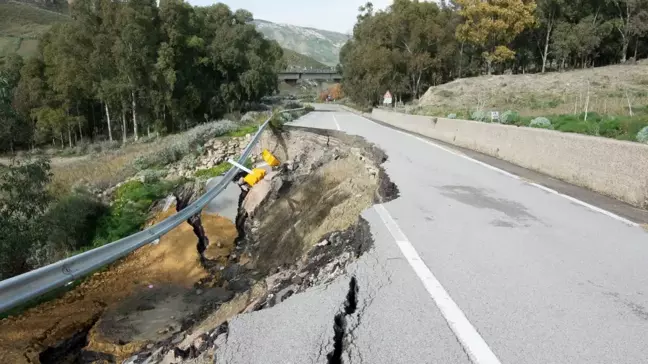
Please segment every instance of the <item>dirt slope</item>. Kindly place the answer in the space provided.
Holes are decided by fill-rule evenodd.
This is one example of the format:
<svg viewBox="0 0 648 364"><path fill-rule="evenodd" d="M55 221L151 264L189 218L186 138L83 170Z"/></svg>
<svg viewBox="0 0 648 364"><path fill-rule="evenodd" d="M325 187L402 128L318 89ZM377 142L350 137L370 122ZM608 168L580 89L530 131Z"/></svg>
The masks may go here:
<svg viewBox="0 0 648 364"><path fill-rule="evenodd" d="M152 297L171 296L159 293L193 291L193 285L207 274L198 261L196 246L196 237L188 224L184 223L163 237L159 244L146 246L104 271L95 274L73 291L67 293L61 298L31 309L21 316L2 320L0 324L0 363L39 363L39 353L76 333L92 326L107 309L123 301L129 296L145 293L151 291L157 293ZM207 234L213 243L212 249L219 249L216 244L221 243L221 251L211 252L212 257L227 256L233 247L233 242L237 234L235 226L230 220L214 215L203 215L202 220ZM127 355L141 346L138 340L134 340L129 346L119 349L116 355ZM155 220L160 220L175 212L172 208L158 216Z"/></svg>

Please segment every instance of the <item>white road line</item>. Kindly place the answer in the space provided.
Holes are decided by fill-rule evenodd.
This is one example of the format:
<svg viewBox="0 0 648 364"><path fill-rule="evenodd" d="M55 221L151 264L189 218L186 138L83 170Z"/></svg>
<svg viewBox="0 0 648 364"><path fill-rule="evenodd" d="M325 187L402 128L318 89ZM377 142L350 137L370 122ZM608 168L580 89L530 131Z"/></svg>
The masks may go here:
<svg viewBox="0 0 648 364"><path fill-rule="evenodd" d="M379 126L415 139L434 147L442 150L475 163L499 173L515 179L520 180L530 185L541 189L546 192L557 195L577 204L585 207L591 210L605 215L633 227L640 227L640 224L636 223L611 212L564 194L552 189L533 182L528 182L519 176L503 170L494 166L488 164L472 158L466 155L442 146L420 137L415 136L403 131L394 129L377 123L371 120L361 116L359 117Z"/></svg>
<svg viewBox="0 0 648 364"><path fill-rule="evenodd" d="M475 328L468 320L464 314L420 257L418 253L386 209L383 205L375 205L376 211L396 242L401 251L421 281L450 327L468 355L472 363L477 364L502 364Z"/></svg>
<svg viewBox="0 0 648 364"><path fill-rule="evenodd" d="M337 129L339 131L341 130L340 126L334 113L332 113L333 119Z"/></svg>

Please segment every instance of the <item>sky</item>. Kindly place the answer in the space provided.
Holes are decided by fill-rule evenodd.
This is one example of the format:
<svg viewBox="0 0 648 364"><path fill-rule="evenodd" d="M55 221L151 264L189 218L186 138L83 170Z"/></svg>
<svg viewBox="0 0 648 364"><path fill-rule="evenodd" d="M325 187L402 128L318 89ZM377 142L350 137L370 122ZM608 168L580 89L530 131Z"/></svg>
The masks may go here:
<svg viewBox="0 0 648 364"><path fill-rule="evenodd" d="M220 2L224 3L234 10L242 8L251 11L256 19L261 19L277 23L284 23L346 33L351 33L358 14L358 8L370 0L222 0L218 1L202 0L188 0L192 5L205 6ZM373 0L374 8L383 9L392 3L392 0Z"/></svg>

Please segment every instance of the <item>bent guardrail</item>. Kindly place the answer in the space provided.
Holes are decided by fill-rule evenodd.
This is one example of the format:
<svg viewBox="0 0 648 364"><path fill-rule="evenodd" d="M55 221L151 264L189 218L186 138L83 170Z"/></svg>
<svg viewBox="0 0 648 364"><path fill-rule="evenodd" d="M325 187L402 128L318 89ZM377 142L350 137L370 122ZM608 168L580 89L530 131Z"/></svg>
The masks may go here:
<svg viewBox="0 0 648 364"><path fill-rule="evenodd" d="M237 168L231 168L219 183L183 210L171 216L157 224L135 234L103 246L17 276L5 280L0 282L0 313L5 311L84 276L105 266L127 255L137 249L156 240L202 210L209 202L224 190L237 172ZM239 163L243 165L265 129L271 120L271 115L261 126L241 155ZM298 109L285 110L280 113L304 110L303 107Z"/></svg>

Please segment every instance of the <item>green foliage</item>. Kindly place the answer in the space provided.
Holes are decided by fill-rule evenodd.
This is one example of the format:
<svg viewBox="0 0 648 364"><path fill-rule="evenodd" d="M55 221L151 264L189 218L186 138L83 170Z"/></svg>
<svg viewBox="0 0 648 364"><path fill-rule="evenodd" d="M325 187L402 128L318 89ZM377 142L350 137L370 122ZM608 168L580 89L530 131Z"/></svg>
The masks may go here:
<svg viewBox="0 0 648 364"><path fill-rule="evenodd" d="M254 135L258 130L258 125L247 125L249 126L244 126L232 131L228 132L225 136L234 137L242 137L248 135Z"/></svg>
<svg viewBox="0 0 648 364"><path fill-rule="evenodd" d="M217 177L222 175L231 169L232 166L227 162L224 162L220 164L211 168L196 171L195 176L196 178L205 179Z"/></svg>
<svg viewBox="0 0 648 364"><path fill-rule="evenodd" d="M636 139L638 142L648 144L648 126L646 126L637 133L636 138Z"/></svg>
<svg viewBox="0 0 648 364"><path fill-rule="evenodd" d="M396 0L386 11L374 11L373 6L369 4L362 8L351 40L345 44L340 53L341 69L344 77L342 84L344 93L359 105L377 105L387 90L404 99L418 98L427 87L449 79L449 72L457 61L452 52L459 48L453 36L456 17L450 12L443 10L434 2L416 2L405 0Z"/></svg>
<svg viewBox="0 0 648 364"><path fill-rule="evenodd" d="M605 137L612 138L616 138L623 134L621 123L617 119L609 118L604 120L599 123L599 135Z"/></svg>
<svg viewBox="0 0 648 364"><path fill-rule="evenodd" d="M287 70L325 70L331 68L326 65L308 56L301 54L289 49L283 48L283 61L285 62Z"/></svg>
<svg viewBox="0 0 648 364"><path fill-rule="evenodd" d="M65 257L74 251L81 250L92 245L97 225L100 219L109 212L107 207L91 195L83 194L72 194L61 199L52 206L43 217L43 222L48 229L47 239L44 246L40 247L35 254L39 266L52 263Z"/></svg>
<svg viewBox="0 0 648 364"><path fill-rule="evenodd" d="M125 183L118 188L115 192L114 198L109 213L100 219L93 245L97 247L120 239L130 235L140 230L147 220L149 211L154 202L167 196L173 190L174 186L171 182L165 181L159 181L155 183L145 183L136 180Z"/></svg>
<svg viewBox="0 0 648 364"><path fill-rule="evenodd" d="M515 124L519 122L520 121L520 117L519 113L515 112L516 111L506 110L500 117L500 122L503 124Z"/></svg>
<svg viewBox="0 0 648 364"><path fill-rule="evenodd" d="M457 119L457 114L453 113L449 114L447 116L448 119Z"/></svg>
<svg viewBox="0 0 648 364"><path fill-rule="evenodd" d="M24 273L30 269L30 261L32 247L44 241L48 233L41 221L41 217L46 210L51 198L47 191L47 186L51 178L49 160L40 159L35 161L13 162L8 167L4 167L0 176L0 279L5 279L18 274Z"/></svg>
<svg viewBox="0 0 648 364"><path fill-rule="evenodd" d="M476 111L474 111L471 115L471 120L484 122L485 120L486 122L487 118L486 112L478 110Z"/></svg>
<svg viewBox="0 0 648 364"><path fill-rule="evenodd" d="M548 129L554 129L550 120L544 117L537 117L530 121L529 125L530 127Z"/></svg>

